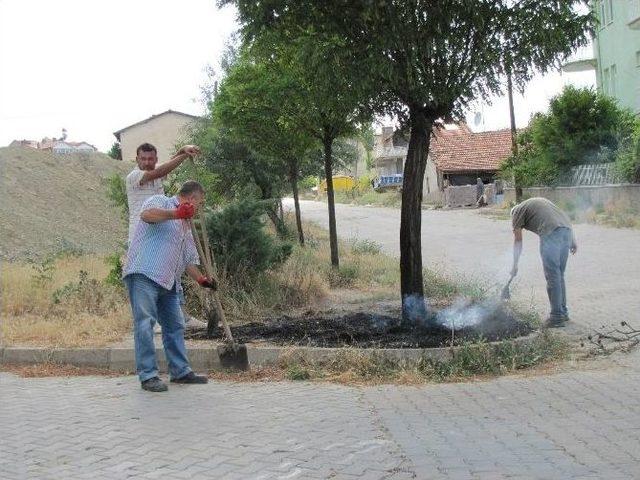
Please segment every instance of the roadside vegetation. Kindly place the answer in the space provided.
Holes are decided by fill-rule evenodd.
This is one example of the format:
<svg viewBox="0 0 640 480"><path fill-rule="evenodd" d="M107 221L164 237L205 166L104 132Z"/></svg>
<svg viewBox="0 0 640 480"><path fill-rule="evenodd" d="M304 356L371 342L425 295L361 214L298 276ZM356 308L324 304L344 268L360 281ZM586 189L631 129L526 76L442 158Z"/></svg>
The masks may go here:
<svg viewBox="0 0 640 480"><path fill-rule="evenodd" d="M573 223L586 223L617 228L632 228L636 229L640 228L640 209L628 201L619 200L617 201L601 202L594 204L582 202L574 202L567 200L561 200L556 202L561 209L566 212ZM510 220L510 210L513 204L505 204L501 206L479 210L479 214L498 220ZM525 195L523 199L529 198Z"/></svg>
<svg viewBox="0 0 640 480"><path fill-rule="evenodd" d="M515 178L517 184L523 187L536 186L555 186L570 183L571 169L579 165L613 163L617 182L640 182L640 120L630 111L619 107L614 99L592 89L567 86L562 92L551 100L548 113L539 113L534 116L527 127L518 134L518 153L506 160L502 166L502 174L507 179Z"/></svg>
<svg viewBox="0 0 640 480"><path fill-rule="evenodd" d="M411 363L397 361L378 353L374 354L354 349L345 349L330 361L322 362L310 360L303 352L294 350L283 356L279 366L284 372L285 378L292 380L306 380L327 381L350 384L357 383L375 384L391 382L409 384L467 380L471 377L486 377L502 375L549 364L567 358L570 352L569 343L548 331L543 331L539 336L528 342L520 342L512 340L491 344L483 341L465 344L450 353L448 358L436 359L425 356Z"/></svg>

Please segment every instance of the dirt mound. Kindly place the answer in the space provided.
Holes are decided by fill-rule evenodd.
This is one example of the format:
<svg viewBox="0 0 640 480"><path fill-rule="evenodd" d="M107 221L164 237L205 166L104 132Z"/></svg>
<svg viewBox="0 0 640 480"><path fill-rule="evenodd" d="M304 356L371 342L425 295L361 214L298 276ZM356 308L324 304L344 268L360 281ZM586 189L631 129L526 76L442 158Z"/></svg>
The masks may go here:
<svg viewBox="0 0 640 480"><path fill-rule="evenodd" d="M359 312L338 316L308 316L300 318L285 316L262 323L251 323L230 328L238 343L263 342L279 345L288 345L322 347L395 348L431 348L451 345L452 335L451 327L437 323L437 312L424 324L414 326L403 324L398 316ZM463 342L483 338L489 341L519 337L530 333L533 328L514 317L512 313L503 309L499 309L476 325L454 329L454 343L459 344ZM195 332L189 336L193 339L207 338L205 332ZM213 338L222 338L222 332L217 332Z"/></svg>
<svg viewBox="0 0 640 480"><path fill-rule="evenodd" d="M133 168L133 164L114 160L102 153L59 155L28 148L6 147L0 149L0 186L3 200L0 204L0 223L2 227L0 238L0 257L9 260L41 258L64 249L73 249L87 252L106 253L114 251L121 242L126 241L126 225L117 209L113 207L107 197L106 178L115 172L124 175Z"/></svg>

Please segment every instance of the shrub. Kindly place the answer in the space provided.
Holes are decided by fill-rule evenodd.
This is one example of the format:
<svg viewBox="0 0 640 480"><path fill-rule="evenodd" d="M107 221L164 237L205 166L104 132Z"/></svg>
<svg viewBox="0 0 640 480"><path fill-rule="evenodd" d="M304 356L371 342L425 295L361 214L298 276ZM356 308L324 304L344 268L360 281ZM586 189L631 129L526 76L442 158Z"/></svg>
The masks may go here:
<svg viewBox="0 0 640 480"><path fill-rule="evenodd" d="M259 273L272 268L284 262L291 255L292 247L290 243L277 241L265 231L263 219L266 208L257 202L250 200L243 200L228 204L223 210L207 215L206 223L211 247L219 266L231 275L241 272L251 275Z"/></svg>
<svg viewBox="0 0 640 480"><path fill-rule="evenodd" d="M636 121L635 129L633 133L620 150L616 153L616 172L622 181L640 183L640 121Z"/></svg>
<svg viewBox="0 0 640 480"><path fill-rule="evenodd" d="M122 287L122 275L123 271L122 254L118 252L115 252L105 258L105 263L110 266L110 270L105 280L105 284L117 287Z"/></svg>
<svg viewBox="0 0 640 480"><path fill-rule="evenodd" d="M64 285L53 292L52 297L52 303L55 305L70 305L74 307L74 311L83 311L94 314L103 314L113 310L119 302L119 298L111 294L115 291L106 287L99 281L89 277L88 272L84 270L80 270L78 276L78 280L69 282Z"/></svg>
<svg viewBox="0 0 640 480"><path fill-rule="evenodd" d="M381 245L374 241L365 239L363 240L354 240L352 244L351 249L352 253L358 255L367 254L374 255L378 255L381 253L382 249Z"/></svg>
<svg viewBox="0 0 640 480"><path fill-rule="evenodd" d="M519 152L505 161L502 166L503 177L508 178L514 177L520 186L553 185L562 181L565 174L574 166L587 163L600 163L614 161L619 150L623 150L631 135L637 122L630 111L620 108L613 99L588 88L579 89L569 86L564 89L562 93L551 100L548 113L539 113L534 115L528 127L518 135Z"/></svg>

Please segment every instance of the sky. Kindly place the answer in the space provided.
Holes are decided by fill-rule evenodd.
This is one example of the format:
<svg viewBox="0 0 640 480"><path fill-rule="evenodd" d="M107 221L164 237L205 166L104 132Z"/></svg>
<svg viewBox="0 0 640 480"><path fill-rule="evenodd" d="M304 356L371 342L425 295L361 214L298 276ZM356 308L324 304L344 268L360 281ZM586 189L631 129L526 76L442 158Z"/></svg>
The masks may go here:
<svg viewBox="0 0 640 480"><path fill-rule="evenodd" d="M87 141L103 151L108 150L115 140L113 132L155 114L171 109L193 114L204 113L200 87L207 82L206 65L216 65L228 37L237 27L234 10L230 6L218 11L215 0L0 0L0 147L16 139L41 139L45 136L60 137L62 128L67 128L69 141Z"/></svg>
<svg viewBox="0 0 640 480"><path fill-rule="evenodd" d="M207 82L206 66L216 67L229 37L238 28L233 7L217 9L215 0L21 0L0 0L0 147L16 139L40 140L44 137L60 137L63 128L67 129L69 141L86 141L106 152L115 140L113 132L158 113L171 109L196 115L204 113L201 89ZM533 113L547 109L549 98L558 93L566 83L594 85L594 74L575 73L567 74L552 73L544 77L537 76L529 85L524 96L518 94L515 99L516 120L519 128L525 126ZM475 131L509 127L507 98L495 98L490 106L484 102L473 106L468 113L468 122ZM475 124L476 112L480 112L482 120Z"/></svg>

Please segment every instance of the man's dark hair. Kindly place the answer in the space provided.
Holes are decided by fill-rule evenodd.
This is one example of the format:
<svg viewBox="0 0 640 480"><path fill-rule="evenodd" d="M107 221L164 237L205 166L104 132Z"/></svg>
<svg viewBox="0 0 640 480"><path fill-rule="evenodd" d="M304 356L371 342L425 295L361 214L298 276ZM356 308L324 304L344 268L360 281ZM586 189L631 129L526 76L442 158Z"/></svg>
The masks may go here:
<svg viewBox="0 0 640 480"><path fill-rule="evenodd" d="M148 152L155 152L157 155L157 150L155 146L149 143L143 143L137 148L136 152L136 156L141 152L139 151Z"/></svg>
<svg viewBox="0 0 640 480"><path fill-rule="evenodd" d="M181 187L178 193L181 196L187 196L197 192L203 194L205 193L204 189L201 184L196 181L190 180L184 183Z"/></svg>

